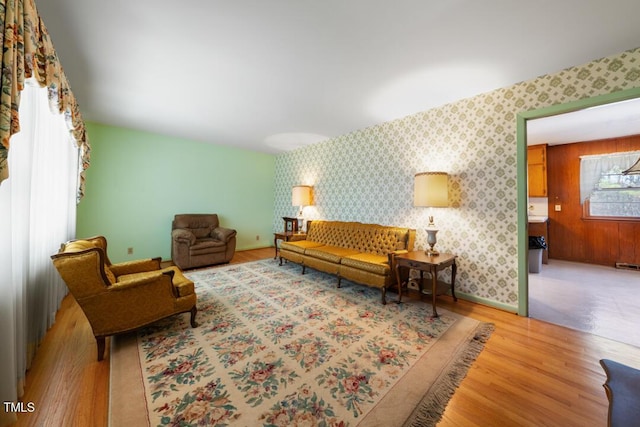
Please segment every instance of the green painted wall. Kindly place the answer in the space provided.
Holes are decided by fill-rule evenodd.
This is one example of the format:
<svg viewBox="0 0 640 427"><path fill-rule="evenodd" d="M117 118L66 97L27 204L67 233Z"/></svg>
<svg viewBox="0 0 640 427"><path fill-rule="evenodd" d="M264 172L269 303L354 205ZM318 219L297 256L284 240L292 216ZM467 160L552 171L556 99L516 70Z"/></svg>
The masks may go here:
<svg viewBox="0 0 640 427"><path fill-rule="evenodd" d="M77 233L78 238L96 235L106 235L109 245L108 252L112 262L159 256L166 260L170 259L170 243L171 221L176 213L218 213L222 226L237 229L237 250L271 246L273 229L275 156L267 154L176 138L88 122L87 127L92 149L90 166L86 173L86 194L78 206L77 219ZM129 247L133 248L133 255L126 254Z"/></svg>

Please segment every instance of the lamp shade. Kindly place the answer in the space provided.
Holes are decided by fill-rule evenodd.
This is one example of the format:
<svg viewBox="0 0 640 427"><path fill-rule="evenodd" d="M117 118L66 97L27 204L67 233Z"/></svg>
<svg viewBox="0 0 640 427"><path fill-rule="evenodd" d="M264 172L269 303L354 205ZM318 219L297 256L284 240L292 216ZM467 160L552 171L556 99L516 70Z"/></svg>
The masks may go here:
<svg viewBox="0 0 640 427"><path fill-rule="evenodd" d="M445 172L423 172L415 175L414 182L414 206L427 207L448 207L448 174Z"/></svg>
<svg viewBox="0 0 640 427"><path fill-rule="evenodd" d="M307 206L311 205L312 187L304 185L300 185L292 187L292 206Z"/></svg>

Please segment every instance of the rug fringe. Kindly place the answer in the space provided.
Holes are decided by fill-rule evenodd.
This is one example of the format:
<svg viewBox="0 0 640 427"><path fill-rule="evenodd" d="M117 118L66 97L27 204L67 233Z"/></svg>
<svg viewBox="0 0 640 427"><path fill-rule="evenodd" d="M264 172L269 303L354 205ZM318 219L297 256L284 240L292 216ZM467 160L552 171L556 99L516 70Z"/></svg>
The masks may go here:
<svg viewBox="0 0 640 427"><path fill-rule="evenodd" d="M481 352L495 328L494 324L490 323L481 323L476 329L472 338L470 339L469 344L459 356L452 362L451 369L441 376L431 388L427 391L414 411L404 423L403 427L424 427L435 426L440 420L451 397L466 375L469 368Z"/></svg>

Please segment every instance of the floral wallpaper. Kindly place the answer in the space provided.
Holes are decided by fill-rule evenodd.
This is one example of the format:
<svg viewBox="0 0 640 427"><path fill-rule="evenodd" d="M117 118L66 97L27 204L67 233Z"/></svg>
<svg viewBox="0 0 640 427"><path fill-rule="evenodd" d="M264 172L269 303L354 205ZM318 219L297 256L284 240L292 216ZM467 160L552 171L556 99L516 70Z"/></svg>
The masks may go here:
<svg viewBox="0 0 640 427"><path fill-rule="evenodd" d="M413 175L425 171L444 171L450 174L449 190L450 208L434 208L431 212L439 229L437 249L459 255L456 291L516 309L518 300L517 193L517 166L516 117L518 113L640 86L640 48L514 85L348 134L276 156L274 230L283 229L282 216L295 216L298 208L291 206L291 188L297 184L314 185L314 205L304 209L304 218L355 221L417 228L417 247L425 248L428 208L413 207Z"/></svg>

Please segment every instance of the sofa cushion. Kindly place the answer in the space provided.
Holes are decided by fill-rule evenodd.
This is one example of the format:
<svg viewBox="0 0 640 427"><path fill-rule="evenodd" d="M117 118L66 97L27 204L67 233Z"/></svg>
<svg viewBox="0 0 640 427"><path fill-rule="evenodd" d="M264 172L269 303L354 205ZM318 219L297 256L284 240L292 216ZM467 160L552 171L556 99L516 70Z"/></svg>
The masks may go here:
<svg viewBox="0 0 640 427"><path fill-rule="evenodd" d="M183 275L182 271L177 266L171 266L160 270L162 273L172 271L173 273L172 283L178 297L182 297L196 293L195 292L194 283ZM143 277L156 275L159 271L150 271L148 272L143 272L127 274L119 276L118 282L125 282L138 280Z"/></svg>
<svg viewBox="0 0 640 427"><path fill-rule="evenodd" d="M198 238L209 236L212 230L219 226L219 222L217 214L179 214L174 217L172 229L187 229L193 233Z"/></svg>
<svg viewBox="0 0 640 427"><path fill-rule="evenodd" d="M212 228L209 226L205 226L201 227L193 228L188 229L195 235L196 239L209 236L211 234Z"/></svg>
<svg viewBox="0 0 640 427"><path fill-rule="evenodd" d="M341 247L325 245L326 246L322 246L314 248L310 248L305 251L305 255L313 257L327 261L339 264L343 257L359 254L356 250Z"/></svg>
<svg viewBox="0 0 640 427"><path fill-rule="evenodd" d="M307 240L299 240L297 241L282 242L280 248L293 252L301 254L304 254L306 250L310 248L314 248L324 246L324 244L318 242Z"/></svg>
<svg viewBox="0 0 640 427"><path fill-rule="evenodd" d="M226 250L226 243L212 238L203 238L201 239L197 239L195 244L189 247L189 251L192 256L212 253L224 251Z"/></svg>
<svg viewBox="0 0 640 427"><path fill-rule="evenodd" d="M313 221L308 232L307 239L313 241L321 242L324 244L339 247L349 247L349 243L353 238L361 223L353 222L327 221Z"/></svg>
<svg viewBox="0 0 640 427"><path fill-rule="evenodd" d="M396 250L406 249L406 243L408 230L403 228L379 226L377 225L367 225L362 227L361 231L353 242L353 248L361 252L378 255L385 255Z"/></svg>
<svg viewBox="0 0 640 427"><path fill-rule="evenodd" d="M321 242L327 245L352 249L361 252L379 255L385 255L393 251L398 250L407 249L408 237L410 231L406 228L385 226L374 224L365 224L357 222L324 221L319 220L311 222L310 229L307 236L307 240Z"/></svg>
<svg viewBox="0 0 640 427"><path fill-rule="evenodd" d="M379 275L385 275L390 273L390 268L388 264L388 257L379 255L364 253L359 253L359 254L347 256L341 259L341 264L347 266L370 272Z"/></svg>

